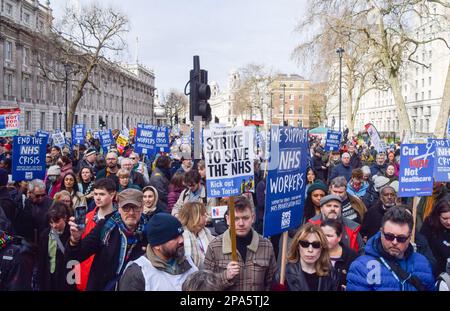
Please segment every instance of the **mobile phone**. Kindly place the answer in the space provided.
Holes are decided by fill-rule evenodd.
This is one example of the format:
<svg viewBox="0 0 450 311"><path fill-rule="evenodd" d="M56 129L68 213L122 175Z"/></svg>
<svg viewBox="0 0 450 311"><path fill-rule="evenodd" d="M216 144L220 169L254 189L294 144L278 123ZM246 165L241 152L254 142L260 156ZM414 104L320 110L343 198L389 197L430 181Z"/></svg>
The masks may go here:
<svg viewBox="0 0 450 311"><path fill-rule="evenodd" d="M75 207L75 222L77 225L79 230L82 231L85 229L86 223L87 206L83 205L82 205Z"/></svg>

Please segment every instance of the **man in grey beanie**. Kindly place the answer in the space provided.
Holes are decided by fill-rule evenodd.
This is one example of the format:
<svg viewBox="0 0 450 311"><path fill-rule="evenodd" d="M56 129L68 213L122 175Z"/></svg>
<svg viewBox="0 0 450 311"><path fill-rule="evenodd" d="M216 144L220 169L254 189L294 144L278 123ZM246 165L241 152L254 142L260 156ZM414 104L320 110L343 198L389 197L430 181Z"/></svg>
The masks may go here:
<svg viewBox="0 0 450 311"><path fill-rule="evenodd" d="M171 215L166 213L160 213L153 216L149 221L146 228L148 244L147 249L145 254L136 260L129 262L120 280L118 290L121 291L180 291L183 283L189 275L198 270L191 258L184 256L183 229L181 224L178 219Z"/></svg>

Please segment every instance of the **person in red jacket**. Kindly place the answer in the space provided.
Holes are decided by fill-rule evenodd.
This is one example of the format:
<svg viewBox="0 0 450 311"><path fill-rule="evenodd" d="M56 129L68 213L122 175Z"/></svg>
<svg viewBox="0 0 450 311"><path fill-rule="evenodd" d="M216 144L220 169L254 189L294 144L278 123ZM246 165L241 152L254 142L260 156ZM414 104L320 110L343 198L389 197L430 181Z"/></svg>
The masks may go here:
<svg viewBox="0 0 450 311"><path fill-rule="evenodd" d="M355 252L360 253L363 251L364 243L363 239L359 233L361 226L357 223L342 216L342 202L341 197L333 194L331 194L324 197L320 200L320 206L321 213L308 220L315 225L320 225L324 221L328 219L336 219L340 221L344 228L342 238L342 242L347 246L354 250Z"/></svg>
<svg viewBox="0 0 450 311"><path fill-rule="evenodd" d="M113 207L113 200L116 194L116 185L113 179L107 178L101 178L94 183L94 194L95 208L86 215L86 227L81 238L83 239L87 236L100 220L109 218L116 209ZM80 283L76 285L79 291L85 291L89 277L91 265L94 259L95 255L92 256L80 263Z"/></svg>

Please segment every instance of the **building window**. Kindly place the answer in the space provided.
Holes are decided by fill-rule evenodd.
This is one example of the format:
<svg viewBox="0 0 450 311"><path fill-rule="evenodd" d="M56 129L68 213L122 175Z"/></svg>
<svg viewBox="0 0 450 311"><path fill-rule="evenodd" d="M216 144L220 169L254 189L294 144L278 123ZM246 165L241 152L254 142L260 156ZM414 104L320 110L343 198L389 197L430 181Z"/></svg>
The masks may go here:
<svg viewBox="0 0 450 311"><path fill-rule="evenodd" d="M96 126L95 125L95 121L94 118L95 120L94 116L91 116L91 127L93 130Z"/></svg>
<svg viewBox="0 0 450 311"><path fill-rule="evenodd" d="M428 98L431 99L431 90L429 90L428 93Z"/></svg>
<svg viewBox="0 0 450 311"><path fill-rule="evenodd" d="M424 92L421 92L421 99L424 100Z"/></svg>
<svg viewBox="0 0 450 311"><path fill-rule="evenodd" d="M28 131L31 129L31 120L32 122L31 115L31 111L25 111L25 130Z"/></svg>
<svg viewBox="0 0 450 311"><path fill-rule="evenodd" d="M426 132L430 132L429 119L426 119L425 126L426 126L425 129Z"/></svg>
<svg viewBox="0 0 450 311"><path fill-rule="evenodd" d="M58 128L58 124L57 113L53 113L53 118L52 125L53 129L57 129Z"/></svg>
<svg viewBox="0 0 450 311"><path fill-rule="evenodd" d="M57 99L56 92L56 86L53 82L51 85L51 89L50 100L51 102L56 103Z"/></svg>
<svg viewBox="0 0 450 311"><path fill-rule="evenodd" d="M299 106L299 113L300 115L303 114L303 107L301 106Z"/></svg>
<svg viewBox="0 0 450 311"><path fill-rule="evenodd" d="M431 60L432 56L432 50L430 50L429 53L429 57Z"/></svg>
<svg viewBox="0 0 450 311"><path fill-rule="evenodd" d="M303 120L298 120L298 125L299 127L303 127Z"/></svg>
<svg viewBox="0 0 450 311"><path fill-rule="evenodd" d="M415 87L418 88L418 80L416 78L415 83Z"/></svg>
<svg viewBox="0 0 450 311"><path fill-rule="evenodd" d="M13 92L13 75L10 73L6 73L5 76L5 95L10 96L12 96Z"/></svg>
<svg viewBox="0 0 450 311"><path fill-rule="evenodd" d="M425 81L426 80L422 79L422 87L426 86L425 85Z"/></svg>
<svg viewBox="0 0 450 311"><path fill-rule="evenodd" d="M295 97L294 94L290 94L289 97L290 100L293 101Z"/></svg>
<svg viewBox="0 0 450 311"><path fill-rule="evenodd" d="M294 107L295 106L291 105L289 110L289 114L294 114Z"/></svg>
<svg viewBox="0 0 450 311"><path fill-rule="evenodd" d="M299 96L299 100L303 100L303 94L300 94Z"/></svg>
<svg viewBox="0 0 450 311"><path fill-rule="evenodd" d="M4 54L6 62L7 61L12 61L12 42L8 41L5 41L5 50Z"/></svg>
<svg viewBox="0 0 450 311"><path fill-rule="evenodd" d="M29 25L30 23L30 14L26 13L24 13L23 16L23 20L26 25Z"/></svg>
<svg viewBox="0 0 450 311"><path fill-rule="evenodd" d="M429 86L431 86L432 79L433 78L429 77Z"/></svg>
<svg viewBox="0 0 450 311"><path fill-rule="evenodd" d="M23 51L23 59L22 61L24 66L28 66L29 64L30 53L30 49L26 48L24 48Z"/></svg>
<svg viewBox="0 0 450 311"><path fill-rule="evenodd" d="M7 15L12 16L13 14L13 6L11 4L7 3L6 4L6 8L5 10Z"/></svg>
<svg viewBox="0 0 450 311"><path fill-rule="evenodd" d="M39 80L37 84L37 98L38 100L42 100L43 98L44 92L44 88L43 81Z"/></svg>
<svg viewBox="0 0 450 311"><path fill-rule="evenodd" d="M415 93L415 99L417 102L418 98L418 93Z"/></svg>
<svg viewBox="0 0 450 311"><path fill-rule="evenodd" d="M22 98L30 98L29 90L30 80L29 78L25 77L22 82Z"/></svg>
<svg viewBox="0 0 450 311"><path fill-rule="evenodd" d="M46 121L45 123L45 112L41 112L40 115L40 128L45 130L46 126L45 125Z"/></svg>

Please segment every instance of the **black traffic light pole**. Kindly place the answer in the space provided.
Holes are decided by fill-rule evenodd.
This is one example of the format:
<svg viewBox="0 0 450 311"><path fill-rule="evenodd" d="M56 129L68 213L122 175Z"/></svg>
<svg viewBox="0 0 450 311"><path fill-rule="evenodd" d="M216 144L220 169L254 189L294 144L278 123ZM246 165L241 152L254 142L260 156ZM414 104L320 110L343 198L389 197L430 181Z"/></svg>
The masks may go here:
<svg viewBox="0 0 450 311"><path fill-rule="evenodd" d="M194 121L196 116L202 117L202 120L206 122L210 122L212 118L211 112L211 108L208 102L207 102L211 95L211 91L208 82L208 71L200 69L200 61L199 56L194 56L194 68L190 72L190 79L185 88L185 95L190 95L190 120ZM188 84L190 85L190 94L186 93L186 89Z"/></svg>

